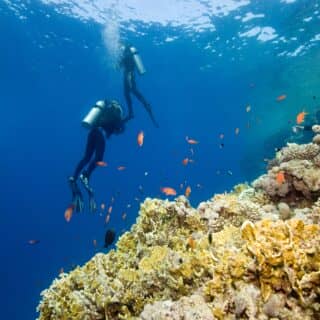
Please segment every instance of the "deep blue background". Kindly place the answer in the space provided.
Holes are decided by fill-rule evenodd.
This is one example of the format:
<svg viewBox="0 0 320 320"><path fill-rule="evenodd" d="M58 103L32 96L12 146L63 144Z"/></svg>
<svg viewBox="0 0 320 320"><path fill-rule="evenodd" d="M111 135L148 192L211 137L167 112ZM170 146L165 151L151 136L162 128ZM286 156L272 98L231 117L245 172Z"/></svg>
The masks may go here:
<svg viewBox="0 0 320 320"><path fill-rule="evenodd" d="M105 97L114 98L124 104L121 73L110 69L99 25L82 22L56 14L48 8L36 4L33 9L37 14L30 15L27 20L19 20L3 6L0 21L1 46L0 55L0 86L1 108L0 145L1 154L0 163L1 191L0 195L1 247L1 319L35 319L40 291L48 287L61 268L68 272L74 265L82 264L94 255L93 238L102 247L105 229L113 226L119 235L134 223L138 213L139 203L146 197L162 197L159 187L170 186L183 193L178 186L185 181L192 189L190 200L194 206L216 193L231 189L234 184L252 179L264 170L263 156L265 151L258 135L271 127L288 127L287 121L288 113L276 115L275 97L289 90L285 79L279 77L288 66L288 62L276 58L273 54L263 56L260 45L254 44L243 61L230 63L228 53L219 63L181 35L180 40L157 47L150 39L169 30L149 29L147 38L136 38L127 34L122 35L140 49L148 73L137 79L139 88L151 102L161 128L155 129L139 102L134 103L135 117L128 125L124 135L112 137L107 143L105 158L109 167L98 168L92 177L98 203L105 203L107 209L113 196L115 200L109 225L104 224L104 215L85 213L75 215L69 224L64 219L64 210L71 200L66 178L72 173L84 150L87 131L81 127L81 119L96 101ZM191 156L185 136L201 141L193 147L195 163L184 167L181 160ZM142 148L137 147L136 136L141 129L145 132L145 142ZM28 239L40 239L40 244L33 246L27 245ZM210 63L214 66L202 72L198 67ZM290 112L291 119L300 107L297 103ZM310 88L306 98L311 106L311 96L314 92ZM246 113L245 106L252 103L252 112ZM115 170L120 164L128 168L121 172ZM268 121L258 128L259 117ZM122 211L127 213L126 221L121 219ZM240 127L240 134L235 136L235 127ZM222 132L226 136L222 141L218 137ZM139 184L143 187L144 193L138 191ZM49 19L45 17L46 12L52 15ZM224 149L218 146L223 141ZM252 127L246 127L248 120ZM233 174L226 174L229 169Z"/></svg>

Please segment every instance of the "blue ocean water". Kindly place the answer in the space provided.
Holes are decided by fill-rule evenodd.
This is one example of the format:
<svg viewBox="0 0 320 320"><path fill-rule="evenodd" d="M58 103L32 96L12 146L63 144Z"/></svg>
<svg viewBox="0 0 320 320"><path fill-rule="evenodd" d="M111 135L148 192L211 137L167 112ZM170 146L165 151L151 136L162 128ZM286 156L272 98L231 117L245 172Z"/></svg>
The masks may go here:
<svg viewBox="0 0 320 320"><path fill-rule="evenodd" d="M319 55L319 2L310 0L236 1L167 1L152 5L147 1L111 1L107 4L97 1L18 1L3 0L0 5L0 30L1 38L0 63L1 124L0 128L1 226L1 319L35 319L41 291L49 286L62 267L66 272L90 259L103 245L105 230L115 228L118 237L135 222L141 202L147 197L167 198L160 191L160 187L171 186L182 195L187 185L192 188L190 202L195 206L219 192L230 191L235 184L252 180L266 169L264 158L273 156L275 147L283 145L290 134L297 114L304 110L310 119L319 106L319 82L320 78ZM134 99L135 118L129 122L124 133L107 141L105 157L108 167L96 169L91 179L99 206L104 203L107 209L114 199L110 222L105 224L106 209L94 214L87 212L74 215L68 224L64 218L64 211L72 199L67 181L84 152L87 133L80 122L96 101L105 98L115 98L126 108L123 94L122 75L114 66L119 41L129 41L138 47L148 72L137 79L138 87L151 103L160 128L155 128L140 103ZM139 148L135 138L141 129L145 134L144 146ZM186 136L200 141L198 145L187 145ZM183 167L182 160L188 156L195 162ZM37 245L27 244L30 239L41 240ZM283 102L275 100L279 95L287 95ZM126 170L118 171L116 166L126 166ZM97 240L98 248L94 247L93 240Z"/></svg>

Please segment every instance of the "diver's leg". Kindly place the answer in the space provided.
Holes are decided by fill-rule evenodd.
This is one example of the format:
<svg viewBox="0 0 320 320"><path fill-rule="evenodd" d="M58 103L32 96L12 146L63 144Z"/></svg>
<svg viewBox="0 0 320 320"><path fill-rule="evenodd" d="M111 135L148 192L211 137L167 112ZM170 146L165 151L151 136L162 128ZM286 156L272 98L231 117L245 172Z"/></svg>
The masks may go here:
<svg viewBox="0 0 320 320"><path fill-rule="evenodd" d="M131 90L132 92L140 102L141 102L148 113L154 125L158 128L159 126L157 122L154 117L150 103L148 103L144 97L138 90L136 86L136 84L134 79L133 77L132 88Z"/></svg>
<svg viewBox="0 0 320 320"><path fill-rule="evenodd" d="M84 206L83 197L81 192L74 177L70 177L69 179L69 183L72 193L72 205L76 212L82 212L84 208Z"/></svg>
<svg viewBox="0 0 320 320"><path fill-rule="evenodd" d="M97 166L97 162L103 161L103 158L105 150L105 139L102 132L99 129L98 131L95 138L95 144L94 148L95 152L95 155L93 159L90 163L86 172L88 178L88 180L94 170Z"/></svg>
<svg viewBox="0 0 320 320"><path fill-rule="evenodd" d="M89 165L87 171L83 174L80 177L80 179L83 183L88 193L89 201L89 208L91 212L95 212L97 210L97 206L94 197L94 193L93 189L89 184L89 179L92 173L97 166L97 162L102 161L103 159L105 148L105 139L102 132L101 131L97 129L97 131L95 137L95 142L94 146L95 156Z"/></svg>
<svg viewBox="0 0 320 320"><path fill-rule="evenodd" d="M76 211L77 212L82 212L84 207L82 194L76 182L78 178L81 171L90 160L93 154L94 150L93 135L91 130L88 136L86 148L84 157L82 159L78 164L76 168L73 176L69 177L69 184L71 189L72 195L72 204Z"/></svg>
<svg viewBox="0 0 320 320"><path fill-rule="evenodd" d="M75 182L78 178L80 173L83 169L89 162L94 152L94 135L95 137L94 129L90 131L88 135L86 148L84 156L78 164L75 170L73 177L75 180Z"/></svg>
<svg viewBox="0 0 320 320"><path fill-rule="evenodd" d="M134 117L132 104L132 100L130 95L131 87L131 81L132 77L131 73L128 73L124 75L124 94L128 109L128 120L133 118Z"/></svg>

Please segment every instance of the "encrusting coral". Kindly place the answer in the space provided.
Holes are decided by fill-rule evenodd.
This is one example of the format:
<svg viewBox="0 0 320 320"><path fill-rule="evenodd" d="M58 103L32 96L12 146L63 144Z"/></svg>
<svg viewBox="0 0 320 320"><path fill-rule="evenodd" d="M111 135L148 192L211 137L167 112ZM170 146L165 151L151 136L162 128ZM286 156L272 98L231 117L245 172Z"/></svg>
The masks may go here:
<svg viewBox="0 0 320 320"><path fill-rule="evenodd" d="M304 145L290 144L279 152L269 171L250 185L237 185L231 193L216 195L210 200L199 204L197 209L191 207L187 199L183 195L172 201L148 198L142 203L136 224L127 232L120 237L115 249L107 254L98 253L85 265L55 279L50 287L42 292L42 300L38 306L39 320L53 320L134 319L147 320L182 319L186 320L197 319L211 320L218 319L305 319L320 319L320 198L320 168L318 160L320 149L316 143ZM284 173L285 181L278 182L277 175L280 171Z"/></svg>

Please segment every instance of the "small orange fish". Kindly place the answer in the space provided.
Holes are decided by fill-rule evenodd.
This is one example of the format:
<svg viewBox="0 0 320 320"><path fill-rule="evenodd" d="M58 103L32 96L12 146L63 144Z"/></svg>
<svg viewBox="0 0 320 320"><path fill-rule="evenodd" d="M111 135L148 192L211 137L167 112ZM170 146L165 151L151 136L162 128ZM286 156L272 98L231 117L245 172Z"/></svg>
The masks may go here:
<svg viewBox="0 0 320 320"><path fill-rule="evenodd" d="M186 166L188 163L193 163L194 161L192 159L186 158L182 160L182 164Z"/></svg>
<svg viewBox="0 0 320 320"><path fill-rule="evenodd" d="M66 221L69 222L70 222L71 218L72 218L74 206L72 205L70 205L65 211L64 216Z"/></svg>
<svg viewBox="0 0 320 320"><path fill-rule="evenodd" d="M144 132L142 131L141 130L138 134L137 138L137 142L140 147L142 147L142 146L144 142Z"/></svg>
<svg viewBox="0 0 320 320"><path fill-rule="evenodd" d="M191 192L191 188L192 187L188 186L185 191L185 196L188 197L190 196Z"/></svg>
<svg viewBox="0 0 320 320"><path fill-rule="evenodd" d="M110 219L110 215L108 213L105 218L105 222L107 225Z"/></svg>
<svg viewBox="0 0 320 320"><path fill-rule="evenodd" d="M106 167L107 165L107 163L103 161L100 161L96 162L96 165L100 167Z"/></svg>
<svg viewBox="0 0 320 320"><path fill-rule="evenodd" d="M296 118L296 122L297 124L301 124L303 121L304 123L305 117L308 113L304 112L300 112L297 116Z"/></svg>
<svg viewBox="0 0 320 320"><path fill-rule="evenodd" d="M238 128L235 129L235 134L238 135L240 131L240 129Z"/></svg>
<svg viewBox="0 0 320 320"><path fill-rule="evenodd" d="M104 210L105 208L105 204L103 203L101 203L101 210Z"/></svg>
<svg viewBox="0 0 320 320"><path fill-rule="evenodd" d="M192 236L190 236L187 241L187 246L193 250L193 248L194 250L196 246L196 242Z"/></svg>
<svg viewBox="0 0 320 320"><path fill-rule="evenodd" d="M94 238L93 243L94 247L97 247L97 240L95 239Z"/></svg>
<svg viewBox="0 0 320 320"><path fill-rule="evenodd" d="M28 244L33 245L40 243L40 240L34 239L30 239L32 240L28 240Z"/></svg>
<svg viewBox="0 0 320 320"><path fill-rule="evenodd" d="M251 111L251 107L252 106L248 105L246 107L246 112L250 112Z"/></svg>
<svg viewBox="0 0 320 320"><path fill-rule="evenodd" d="M191 139L187 136L186 135L186 139L187 143L194 145L194 144L198 144L199 142L197 140Z"/></svg>
<svg viewBox="0 0 320 320"><path fill-rule="evenodd" d="M279 171L276 176L276 179L279 184L281 184L285 182L285 178L284 173L283 171Z"/></svg>
<svg viewBox="0 0 320 320"><path fill-rule="evenodd" d="M164 187L160 188L161 192L168 196L175 196L177 194L176 190L170 187Z"/></svg>
<svg viewBox="0 0 320 320"><path fill-rule="evenodd" d="M113 206L109 206L108 211L109 216L111 213L113 208L111 207Z"/></svg>
<svg viewBox="0 0 320 320"><path fill-rule="evenodd" d="M118 165L117 170L122 171L126 169L126 167L124 166L119 166Z"/></svg>
<svg viewBox="0 0 320 320"><path fill-rule="evenodd" d="M124 211L122 214L122 220L125 220L127 215Z"/></svg>
<svg viewBox="0 0 320 320"><path fill-rule="evenodd" d="M285 100L287 96L284 94L281 95L276 98L276 100L279 102Z"/></svg>

